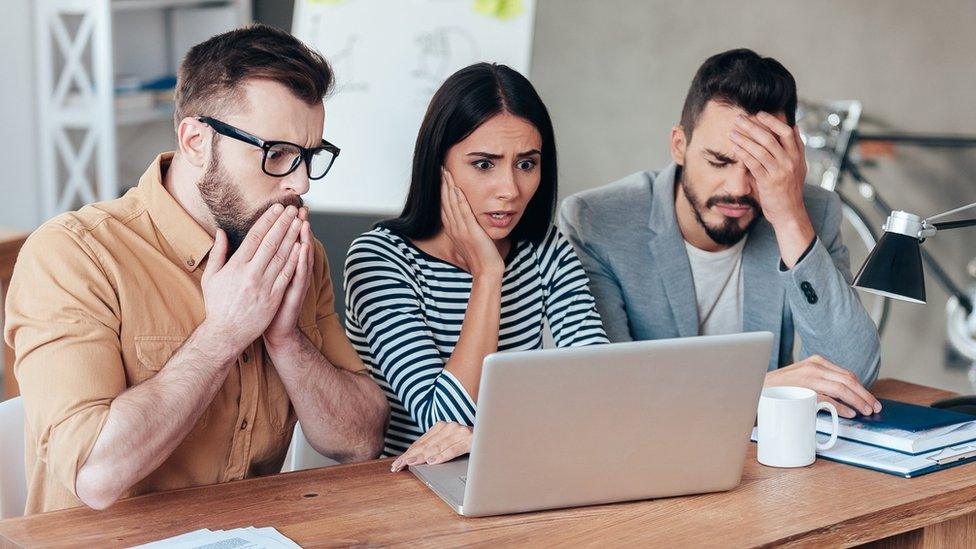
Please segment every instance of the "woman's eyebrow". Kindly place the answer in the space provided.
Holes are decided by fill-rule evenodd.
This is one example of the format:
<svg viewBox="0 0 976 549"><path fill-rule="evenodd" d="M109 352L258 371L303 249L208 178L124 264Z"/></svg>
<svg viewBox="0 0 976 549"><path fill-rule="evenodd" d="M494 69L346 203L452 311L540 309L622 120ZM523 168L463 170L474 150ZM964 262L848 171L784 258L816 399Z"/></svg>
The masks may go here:
<svg viewBox="0 0 976 549"><path fill-rule="evenodd" d="M469 156L474 156L483 157L491 159L499 159L503 158L503 155L491 153L483 152L471 152L466 155Z"/></svg>
<svg viewBox="0 0 976 549"><path fill-rule="evenodd" d="M505 157L503 155L492 153L478 151L474 152L467 153L467 156L475 156L487 158L492 159L500 159ZM531 149L531 150L515 154L518 158L536 155L541 155L541 151L537 149Z"/></svg>

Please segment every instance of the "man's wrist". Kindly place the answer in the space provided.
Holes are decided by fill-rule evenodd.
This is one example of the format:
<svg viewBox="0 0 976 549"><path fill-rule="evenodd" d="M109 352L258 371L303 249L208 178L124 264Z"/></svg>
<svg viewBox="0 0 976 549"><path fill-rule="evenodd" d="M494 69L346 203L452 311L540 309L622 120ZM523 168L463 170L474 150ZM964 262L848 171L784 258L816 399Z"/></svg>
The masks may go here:
<svg viewBox="0 0 976 549"><path fill-rule="evenodd" d="M803 254L809 247L811 242L817 237L807 214L804 211L781 221L773 224L774 231L784 264L789 268L795 266Z"/></svg>
<svg viewBox="0 0 976 549"><path fill-rule="evenodd" d="M251 342L238 342L228 331L204 319L191 336L195 349L210 361L223 365L233 362Z"/></svg>
<svg viewBox="0 0 976 549"><path fill-rule="evenodd" d="M263 337L266 349L268 350L269 354L285 350L299 344L301 340L302 335L297 326L283 334L277 334L273 335L265 334Z"/></svg>

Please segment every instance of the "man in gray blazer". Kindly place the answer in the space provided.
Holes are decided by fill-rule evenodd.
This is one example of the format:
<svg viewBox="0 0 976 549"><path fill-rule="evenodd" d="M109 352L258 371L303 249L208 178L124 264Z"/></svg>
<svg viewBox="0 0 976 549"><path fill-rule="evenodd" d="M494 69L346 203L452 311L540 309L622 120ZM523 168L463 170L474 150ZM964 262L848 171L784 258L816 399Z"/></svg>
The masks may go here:
<svg viewBox="0 0 976 549"><path fill-rule="evenodd" d="M875 380L879 365L879 341L876 328L852 288L848 250L840 240L841 204L836 194L804 183L806 172L802 141L795 126L796 88L792 75L777 61L740 48L710 57L697 72L685 101L680 124L671 130L671 165L658 172L638 172L612 184L566 198L560 212L560 227L572 242L590 278L590 287L612 342L765 330L776 335L765 386L789 385L810 387L847 417L880 411L881 404L864 388ZM800 336L804 359L793 362L794 335Z"/></svg>

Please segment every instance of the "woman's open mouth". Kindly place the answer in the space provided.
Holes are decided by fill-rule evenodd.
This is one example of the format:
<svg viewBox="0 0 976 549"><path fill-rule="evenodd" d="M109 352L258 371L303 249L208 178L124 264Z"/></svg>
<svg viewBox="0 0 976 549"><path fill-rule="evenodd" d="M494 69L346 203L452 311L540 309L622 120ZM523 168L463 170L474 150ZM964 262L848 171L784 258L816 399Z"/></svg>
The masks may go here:
<svg viewBox="0 0 976 549"><path fill-rule="evenodd" d="M497 228L505 228L509 227L515 218L516 212L514 211L494 211L492 212L488 212L484 214L487 218L491 226Z"/></svg>

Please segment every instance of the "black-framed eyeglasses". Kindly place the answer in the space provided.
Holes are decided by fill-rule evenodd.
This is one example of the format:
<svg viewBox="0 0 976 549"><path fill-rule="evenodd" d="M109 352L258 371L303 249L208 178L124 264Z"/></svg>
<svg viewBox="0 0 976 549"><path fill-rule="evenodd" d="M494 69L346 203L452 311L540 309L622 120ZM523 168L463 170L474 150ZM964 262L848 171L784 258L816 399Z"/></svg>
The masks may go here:
<svg viewBox="0 0 976 549"><path fill-rule="evenodd" d="M210 126L217 133L258 147L263 150L262 169L266 174L275 177L283 177L289 175L305 160L308 178L313 181L323 178L328 173L340 151L337 146L323 139L319 147L306 148L294 143L283 141L266 141L240 129L210 117L200 116L198 120Z"/></svg>

